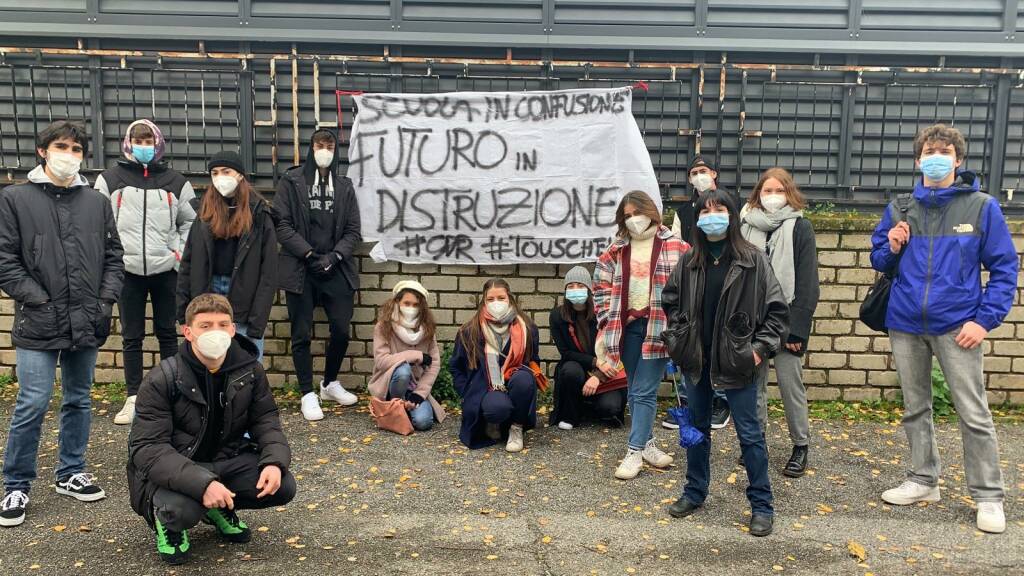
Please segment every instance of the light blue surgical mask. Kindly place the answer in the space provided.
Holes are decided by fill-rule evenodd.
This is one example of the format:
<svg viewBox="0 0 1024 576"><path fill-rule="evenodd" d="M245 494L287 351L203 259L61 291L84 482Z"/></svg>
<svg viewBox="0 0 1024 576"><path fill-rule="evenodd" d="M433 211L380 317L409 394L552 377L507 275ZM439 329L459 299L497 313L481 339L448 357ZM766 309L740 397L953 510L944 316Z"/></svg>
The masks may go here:
<svg viewBox="0 0 1024 576"><path fill-rule="evenodd" d="M567 289L565 293L566 300L574 304L584 304L587 302L589 295L589 290L585 288L580 288L576 289Z"/></svg>
<svg viewBox="0 0 1024 576"><path fill-rule="evenodd" d="M132 144L132 153L134 158L141 164L147 164L151 163L155 156L155 146L141 146Z"/></svg>
<svg viewBox="0 0 1024 576"><path fill-rule="evenodd" d="M954 161L952 157L941 154L932 154L921 159L920 164L920 169L923 175L930 180L935 181L940 181L946 178L954 169Z"/></svg>
<svg viewBox="0 0 1024 576"><path fill-rule="evenodd" d="M697 221L697 226L711 239L721 238L727 231L729 227L729 214L725 213L711 213L700 216Z"/></svg>

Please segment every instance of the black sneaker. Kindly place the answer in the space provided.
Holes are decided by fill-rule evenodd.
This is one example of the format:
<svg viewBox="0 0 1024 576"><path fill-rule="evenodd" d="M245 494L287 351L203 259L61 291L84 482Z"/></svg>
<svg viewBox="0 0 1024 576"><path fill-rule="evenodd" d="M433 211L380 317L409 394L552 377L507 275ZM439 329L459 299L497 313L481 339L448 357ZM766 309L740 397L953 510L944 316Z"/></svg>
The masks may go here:
<svg viewBox="0 0 1024 576"><path fill-rule="evenodd" d="M711 429L721 429L727 426L730 420L731 414L730 408L726 402L717 399L713 402L711 424Z"/></svg>
<svg viewBox="0 0 1024 576"><path fill-rule="evenodd" d="M99 486L95 484L95 475L84 473L78 473L58 480L56 484L56 492L59 494L69 496L83 502L91 502L100 500L106 497L105 493Z"/></svg>
<svg viewBox="0 0 1024 576"><path fill-rule="evenodd" d="M661 426L666 429L674 430L678 430L679 426L677 422L670 416L666 416L661 423Z"/></svg>
<svg viewBox="0 0 1024 576"><path fill-rule="evenodd" d="M14 490L6 494L0 506L0 526L7 527L14 527L23 523L25 519L26 511L29 499L25 492L18 490Z"/></svg>
<svg viewBox="0 0 1024 576"><path fill-rule="evenodd" d="M225 508L219 509L209 509L203 521L215 526L222 538L234 543L245 543L251 541L251 531L244 522L240 520L236 513L232 510Z"/></svg>
<svg viewBox="0 0 1024 576"><path fill-rule="evenodd" d="M186 531L177 532L168 529L156 518L155 523L157 547L158 552L162 560L168 564L173 565L181 565L188 561L190 554L190 545Z"/></svg>

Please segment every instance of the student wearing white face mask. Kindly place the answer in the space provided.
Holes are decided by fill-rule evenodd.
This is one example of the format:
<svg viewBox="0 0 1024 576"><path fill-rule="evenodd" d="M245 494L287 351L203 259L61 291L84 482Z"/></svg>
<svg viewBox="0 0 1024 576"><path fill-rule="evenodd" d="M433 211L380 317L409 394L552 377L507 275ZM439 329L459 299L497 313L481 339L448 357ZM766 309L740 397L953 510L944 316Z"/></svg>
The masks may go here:
<svg viewBox="0 0 1024 576"><path fill-rule="evenodd" d="M359 210L351 180L343 175L339 160L337 138L331 130L317 130L312 134L305 162L288 170L280 180L274 200L274 207L277 214L277 237L282 247L279 258L279 284L285 293L291 327L292 356L302 397L301 410L306 420L315 421L324 417L320 401L331 401L347 407L358 402L357 396L344 388L338 377L341 365L347 353L355 295L360 285L354 252L361 239ZM314 388L313 358L310 350L314 312L317 305L323 308L329 322L330 336L327 346L323 378Z"/></svg>
<svg viewBox="0 0 1024 576"><path fill-rule="evenodd" d="M148 373L138 396L136 417L129 436L127 472L130 506L154 529L157 550L161 559L174 566L188 561L191 549L187 530L203 521L213 526L220 538L232 543L248 543L252 532L236 511L282 506L291 501L296 492L296 481L289 471L291 454L265 372L255 358L256 348L247 338L236 338L233 310L225 297L214 294L201 294L188 304L183 329L184 340L175 356L162 361Z"/></svg>
<svg viewBox="0 0 1024 576"><path fill-rule="evenodd" d="M782 472L788 477L802 477L807 469L809 432L807 399L802 377L803 357L811 331L813 316L820 295L815 237L812 225L801 213L806 203L789 172L776 166L763 173L741 213L741 232L744 238L767 254L772 269L780 284L790 311L789 329L774 363L793 448L791 456ZM764 427L767 422L766 380L760 380L759 416Z"/></svg>
<svg viewBox="0 0 1024 576"><path fill-rule="evenodd" d="M599 259L594 272L594 298L598 329L603 339L607 361L614 368L624 370L628 380L628 401L631 419L626 455L615 472L615 477L624 480L636 478L645 463L658 468L666 468L674 459L658 448L652 431L657 409L657 392L665 371L668 355L660 336L669 321L661 305L662 292L674 266L689 247L662 224L661 215L654 202L645 191L633 191L624 195L616 211L617 239Z"/></svg>
<svg viewBox="0 0 1024 576"><path fill-rule="evenodd" d="M445 415L443 407L430 394L440 369L440 354L435 335L436 322L427 302L430 293L418 282L408 280L397 282L392 291L392 295L380 308L373 341L374 367L366 390L380 400L403 399L414 429L422 431L429 430L435 422L443 422Z"/></svg>
<svg viewBox="0 0 1024 576"><path fill-rule="evenodd" d="M36 149L41 164L28 173L28 182L5 187L0 194L0 288L14 300L14 320L9 333L15 349L19 387L10 422L3 459L4 495L0 509L0 526L11 527L24 523L32 481L36 478L39 443L59 364L62 390L58 447L59 463L53 471L57 494L88 502L104 499L106 493L94 482L95 478L85 470L91 418L90 395L98 350L110 333L112 307L121 291L124 272L122 247L109 202L78 173L90 140L82 124L61 119L38 133ZM47 425L46 442L53 440Z"/></svg>
<svg viewBox="0 0 1024 576"><path fill-rule="evenodd" d="M193 202L197 217L191 229L180 264L176 301L178 322L184 326L186 306L197 295L210 292L226 296L232 306L237 331L256 345L260 361L263 353L263 336L277 289L277 238L270 206L253 188L245 177L245 170L241 157L233 150L216 153L208 163L212 184L201 197Z"/></svg>
<svg viewBox="0 0 1024 576"><path fill-rule="evenodd" d="M494 277L484 284L478 310L459 330L449 365L454 387L462 398L462 420L459 438L470 449L488 447L505 438L507 452L523 451L525 431L536 427L536 403L537 389L546 389L547 381L540 367L538 330L532 320L520 311L517 300L507 281Z"/></svg>

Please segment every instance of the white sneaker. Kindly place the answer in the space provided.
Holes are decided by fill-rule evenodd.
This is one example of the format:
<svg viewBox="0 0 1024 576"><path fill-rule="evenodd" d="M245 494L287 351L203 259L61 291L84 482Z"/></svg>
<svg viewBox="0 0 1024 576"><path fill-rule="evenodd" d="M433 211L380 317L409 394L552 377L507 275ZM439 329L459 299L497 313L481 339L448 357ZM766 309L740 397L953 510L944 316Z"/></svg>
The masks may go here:
<svg viewBox="0 0 1024 576"><path fill-rule="evenodd" d="M124 405L120 411L115 416L113 420L114 424L119 425L124 425L131 424L134 418L136 401L137 395L132 395L127 397Z"/></svg>
<svg viewBox="0 0 1024 576"><path fill-rule="evenodd" d="M1006 527L1002 502L979 502L977 506L977 527L980 531L997 534L1004 532Z"/></svg>
<svg viewBox="0 0 1024 576"><path fill-rule="evenodd" d="M358 403L358 397L344 388L339 381L333 381L325 387L322 380L320 386L320 396L323 401L331 400L343 406L350 406Z"/></svg>
<svg viewBox="0 0 1024 576"><path fill-rule="evenodd" d="M657 447L653 437L646 445L642 453L642 459L652 466L659 468L665 468L672 464L674 460L673 457L663 452Z"/></svg>
<svg viewBox="0 0 1024 576"><path fill-rule="evenodd" d="M643 466L643 458L642 451L629 448L625 457L616 469L614 474L615 478L622 480L629 480L635 478L639 473Z"/></svg>
<svg viewBox="0 0 1024 576"><path fill-rule="evenodd" d="M524 433L523 426L519 424L512 424L509 430L509 433L506 445L506 451L511 452L519 452L523 450L524 444Z"/></svg>
<svg viewBox="0 0 1024 576"><path fill-rule="evenodd" d="M568 431L573 429L574 427L571 423L564 421L560 421L557 425L558 428L562 430Z"/></svg>
<svg viewBox="0 0 1024 576"><path fill-rule="evenodd" d="M882 493L881 497L885 502L895 505L910 505L919 502L936 502L940 500L940 492L938 487L930 487L914 482L908 480L896 488L888 490Z"/></svg>
<svg viewBox="0 0 1024 576"><path fill-rule="evenodd" d="M324 415L320 405L319 399L313 391L302 396L301 403L301 411L304 418L308 421L318 421L323 419Z"/></svg>

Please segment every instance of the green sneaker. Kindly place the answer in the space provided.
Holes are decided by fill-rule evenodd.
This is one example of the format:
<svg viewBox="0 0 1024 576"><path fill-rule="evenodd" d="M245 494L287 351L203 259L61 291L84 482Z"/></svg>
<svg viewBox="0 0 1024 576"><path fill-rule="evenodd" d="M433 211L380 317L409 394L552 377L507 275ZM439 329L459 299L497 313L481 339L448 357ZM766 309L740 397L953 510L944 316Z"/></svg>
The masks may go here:
<svg viewBox="0 0 1024 576"><path fill-rule="evenodd" d="M223 509L211 509L207 511L205 520L216 527L222 538L234 543L245 543L250 541L251 537L251 531L244 522L240 520L233 510Z"/></svg>
<svg viewBox="0 0 1024 576"><path fill-rule="evenodd" d="M186 531L178 532L168 530L158 519L155 520L157 547L158 552L162 560L167 563L173 565L181 565L188 561L190 554L190 545Z"/></svg>

